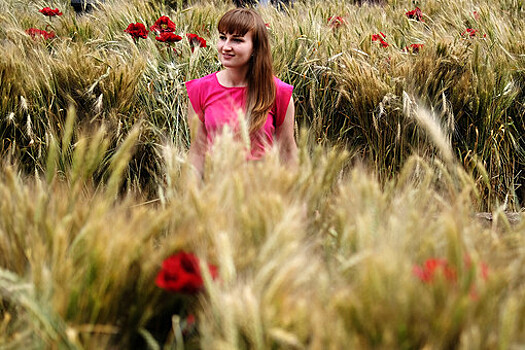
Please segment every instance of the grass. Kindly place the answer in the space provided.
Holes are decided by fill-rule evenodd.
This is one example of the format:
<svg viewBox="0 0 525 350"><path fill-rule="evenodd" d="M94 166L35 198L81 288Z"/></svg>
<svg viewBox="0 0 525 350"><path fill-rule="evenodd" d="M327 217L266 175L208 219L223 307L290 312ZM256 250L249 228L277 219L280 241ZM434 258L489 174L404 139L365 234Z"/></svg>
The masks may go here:
<svg viewBox="0 0 525 350"><path fill-rule="evenodd" d="M495 213L498 222L491 226L475 219L473 203L477 200L475 182L456 162L429 162L415 156L408 161L397 179L384 185L359 164L347 169L348 154L335 150L327 152L317 146L312 154L303 141L299 166L294 171L280 165L275 153L259 164L246 164L230 139L224 139L221 149L208 158L206 182L198 182L175 146L164 146L166 182L158 203L144 203L132 193L116 196L112 185L94 187L80 154L91 155L77 147L73 153L74 162L64 171L65 175L79 173L78 180L61 181L58 172L48 180L24 177L12 167L4 167L1 184L3 198L0 223L3 275L1 288L4 316L7 331L1 339L7 345L25 341L36 346L85 348L102 347L130 347L141 339L137 334L146 330L156 341L182 342L166 335L171 326L170 315L197 314L199 332L197 338L185 338L186 346L194 345L200 348L338 348L352 344L358 348L387 347L400 348L425 347L484 348L520 346L523 342L523 243L522 225L505 225L505 216ZM206 292L197 298L166 293L152 283L164 257L182 249L195 252L220 268L219 281L206 281ZM452 284L438 274L433 284L422 283L413 273L413 268L431 257L445 258L457 272L457 279ZM122 145L112 161L110 180L130 157L131 150ZM80 137L79 143L90 149L98 139ZM488 278L481 278L481 263L488 265ZM138 135L132 133L124 144L132 144Z"/></svg>
<svg viewBox="0 0 525 350"><path fill-rule="evenodd" d="M407 119L401 107L405 91L438 115L440 125L448 129L455 156L478 178L486 171L490 180L488 185L478 180L479 190L484 192L483 210L492 209L505 202L509 209L518 210L522 205L523 129L523 24L515 19L524 11L520 2L476 3L465 1L444 4L432 1L422 4L424 23L409 19L404 14L415 5L408 2L394 1L382 6L358 6L348 3L319 3L315 2L297 2L293 7L281 12L271 7L260 10L270 27L276 75L294 85L298 124L308 127L318 143L341 144L358 151L374 166L383 182L394 177L412 154L433 155L417 125ZM176 10L158 2L109 2L92 14L77 17L66 2L58 2L65 15L48 19L37 12L43 2L26 6L5 0L2 35L5 54L2 58L2 115L2 154L12 154L22 160L27 172L41 171L47 144L45 133L61 131L68 107L73 105L84 128L107 122L114 148L124 134L140 121L144 126L138 159L133 160L131 170L133 181L150 193L155 191L159 159L154 148L168 136L175 144L187 147L189 136L184 118L186 99L183 81L210 73L218 69L213 46L216 19L229 7L225 3L193 4ZM208 40L209 47L192 54L186 41L178 42L176 54L151 38L135 42L122 30L130 23L139 21L150 25L160 14L167 14L176 22L179 34L196 33ZM48 42L31 40L23 31L30 26L53 29L58 37ZM331 28L326 21L332 15L342 15L346 23L338 28ZM384 32L389 46L384 48L370 38L379 32ZM425 44L418 54L402 50L411 43ZM462 35L469 26L480 31L473 37Z"/></svg>
<svg viewBox="0 0 525 350"><path fill-rule="evenodd" d="M235 349L418 348L515 349L525 345L524 223L511 224L504 212L522 208L524 84L523 4L518 1L430 1L420 4L425 22L410 20L403 14L415 6L409 1L390 1L383 6L358 6L345 2L298 2L284 11L264 7L261 12L270 27L276 75L295 86L299 150L299 166L291 169L280 163L276 151L258 163L246 163L232 135L225 135L206 160L205 180L196 179L186 156L189 140L183 82L218 69L213 48L215 21L230 6L222 2L179 4L176 10L160 2L108 1L91 15L75 16L65 0L54 3L65 15L47 19L36 11L49 3L0 0L0 140L0 348L172 348ZM219 279L213 280L205 273L205 289L197 295L170 294L153 283L164 259L179 250L190 251L219 268ZM186 40L176 44L177 53L149 38L135 42L123 31L131 21L149 24L165 13L177 24L179 34L194 32L207 39L210 47L192 51ZM427 282L416 273L431 257L445 262ZM46 28L58 34L52 41L33 40L23 32L29 27ZM342 15L347 24L333 30L326 23L329 16ZM490 224L475 218L478 210L490 210L494 219ZM461 37L466 27L478 28L487 37ZM390 46L384 48L370 38L383 31ZM418 54L401 50L413 42L425 43ZM197 331L188 331L188 314L196 315Z"/></svg>

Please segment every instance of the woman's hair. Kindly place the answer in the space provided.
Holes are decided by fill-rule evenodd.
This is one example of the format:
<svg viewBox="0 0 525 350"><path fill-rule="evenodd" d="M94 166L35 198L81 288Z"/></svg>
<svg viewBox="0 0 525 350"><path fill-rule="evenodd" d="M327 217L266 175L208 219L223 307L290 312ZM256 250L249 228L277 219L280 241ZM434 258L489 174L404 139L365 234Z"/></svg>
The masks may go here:
<svg viewBox="0 0 525 350"><path fill-rule="evenodd" d="M273 77L272 58L268 35L268 31L266 26L259 14L252 9L242 8L238 8L230 10L224 14L218 23L218 31L221 33L244 35L248 32L252 32L253 50L253 54L249 62L247 78L247 87L246 114L249 121L249 130L251 134L260 129L266 121L268 113L274 104L276 93L276 89Z"/></svg>

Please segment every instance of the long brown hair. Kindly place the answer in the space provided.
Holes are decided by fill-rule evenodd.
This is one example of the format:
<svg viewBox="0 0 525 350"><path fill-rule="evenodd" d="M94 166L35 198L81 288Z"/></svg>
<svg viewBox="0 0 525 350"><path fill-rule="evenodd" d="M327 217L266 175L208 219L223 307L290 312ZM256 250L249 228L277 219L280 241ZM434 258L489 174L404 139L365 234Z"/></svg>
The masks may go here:
<svg viewBox="0 0 525 350"><path fill-rule="evenodd" d="M247 90L246 111L250 134L256 132L263 126L266 121L268 113L274 104L276 93L276 89L273 77L272 58L267 28L259 14L252 9L242 8L238 8L227 11L218 22L218 32L223 33L234 34L243 36L248 32L252 32L253 48L253 54L249 62L247 78Z"/></svg>

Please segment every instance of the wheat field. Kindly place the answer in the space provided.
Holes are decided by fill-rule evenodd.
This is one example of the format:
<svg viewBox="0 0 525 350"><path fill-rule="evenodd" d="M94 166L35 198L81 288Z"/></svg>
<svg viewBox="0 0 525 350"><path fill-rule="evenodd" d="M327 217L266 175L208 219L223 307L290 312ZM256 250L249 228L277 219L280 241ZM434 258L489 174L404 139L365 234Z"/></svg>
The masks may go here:
<svg viewBox="0 0 525 350"><path fill-rule="evenodd" d="M352 1L296 0L292 8L259 7L272 41L275 75L294 86L299 161L295 168L281 163L275 149L263 161L247 163L236 137L226 132L206 159L204 179L197 178L186 156L191 133L185 119L187 100L183 82L219 70L214 47L216 24L220 15L233 6L230 2L108 0L88 14L76 15L68 1L0 0L0 289L0 349L522 349L525 345L525 221L509 220L508 211L520 214L523 203L525 88L525 6L522 0L468 0L385 1L381 4L356 4ZM170 290L157 281L169 258L183 252L194 254L201 285L197 290ZM182 40L169 45L156 40L153 33L137 40L124 31L130 23L143 23L148 30L161 15L169 16ZM195 34L207 40L207 47L194 48L185 34ZM59 8L61 16L45 16L38 11L46 7ZM490 212L491 221L480 219L479 212ZM420 16L406 14L418 7Z"/></svg>

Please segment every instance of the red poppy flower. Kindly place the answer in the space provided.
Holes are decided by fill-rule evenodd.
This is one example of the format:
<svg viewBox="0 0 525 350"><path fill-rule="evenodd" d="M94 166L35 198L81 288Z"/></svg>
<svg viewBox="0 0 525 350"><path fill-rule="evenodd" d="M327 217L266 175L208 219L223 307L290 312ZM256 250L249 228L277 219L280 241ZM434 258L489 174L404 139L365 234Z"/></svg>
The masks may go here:
<svg viewBox="0 0 525 350"><path fill-rule="evenodd" d="M477 11L473 11L473 15L476 20L479 20L480 16L480 15Z"/></svg>
<svg viewBox="0 0 525 350"><path fill-rule="evenodd" d="M423 17L423 15L421 9L418 7L417 6L414 10L406 12L406 16L410 19L414 19L418 21L424 22Z"/></svg>
<svg viewBox="0 0 525 350"><path fill-rule="evenodd" d="M461 32L461 36L465 37L476 37L478 35L479 31L478 29L467 28L462 34ZM486 34L484 34L483 37L486 37Z"/></svg>
<svg viewBox="0 0 525 350"><path fill-rule="evenodd" d="M382 40L387 37L386 36L384 33L380 32L379 34L373 34L372 37L372 41L379 41L383 47L388 47L389 45L386 41Z"/></svg>
<svg viewBox="0 0 525 350"><path fill-rule="evenodd" d="M485 279L485 282L488 278L489 273L489 269L488 265L486 265L483 261L481 264L481 275L484 281Z"/></svg>
<svg viewBox="0 0 525 350"><path fill-rule="evenodd" d="M423 282L428 283L432 283L436 275L440 273L444 276L447 281L452 282L456 281L457 276L455 270L449 266L448 262L444 259L438 259L432 258L425 261L424 265L420 266L414 266L413 271L414 275L419 278Z"/></svg>
<svg viewBox="0 0 525 350"><path fill-rule="evenodd" d="M192 52L193 52L195 47L207 47L206 44L206 40L202 38L195 34L188 33L186 35L189 41L191 48Z"/></svg>
<svg viewBox="0 0 525 350"><path fill-rule="evenodd" d="M186 319L187 324L192 325L196 324L195 323L195 318L194 314L189 314Z"/></svg>
<svg viewBox="0 0 525 350"><path fill-rule="evenodd" d="M489 269L485 262L480 262L479 266L480 270L480 275L482 278L482 279L486 281L488 277L489 271ZM474 267L473 264L472 260L470 256L466 255L464 258L464 262L465 266L467 269L471 269Z"/></svg>
<svg viewBox="0 0 525 350"><path fill-rule="evenodd" d="M481 277L484 282L486 282L488 278L489 272L489 268L484 262L480 262L479 267L479 272L478 276ZM470 286L470 290L469 294L471 298L471 299L476 300L478 299L478 293L477 288L479 285L476 281L472 281ZM472 260L467 254L464 258L465 267L469 270L474 268Z"/></svg>
<svg viewBox="0 0 525 350"><path fill-rule="evenodd" d="M168 16L161 16L155 21L154 25L150 27L150 30L154 32L159 33L174 32L176 28L176 27L175 23L170 20Z"/></svg>
<svg viewBox="0 0 525 350"><path fill-rule="evenodd" d="M144 24L140 23L132 23L123 31L128 33L132 36L134 40L137 40L138 38L142 38L146 39L149 31L145 28Z"/></svg>
<svg viewBox="0 0 525 350"><path fill-rule="evenodd" d="M196 326L196 319L194 315L195 314L188 314L188 315L183 322L182 330L182 334L185 335L187 335L191 333L195 330Z"/></svg>
<svg viewBox="0 0 525 350"><path fill-rule="evenodd" d="M35 28L30 28L24 31L34 39L38 37L41 37L47 40L55 37L55 33L52 31L48 32L44 30L42 30Z"/></svg>
<svg viewBox="0 0 525 350"><path fill-rule="evenodd" d="M470 37L474 37L478 31L477 29L468 28L461 34L462 36L469 35Z"/></svg>
<svg viewBox="0 0 525 350"><path fill-rule="evenodd" d="M448 262L444 259L437 259L433 258L428 260L421 266L413 266L413 274L423 282L428 284L433 283L436 275L440 275L444 277L447 282L454 283L456 282L457 278L456 270L452 267L449 266ZM478 300L478 293L477 288L479 285L474 278L470 282L469 296L474 300ZM479 266L480 270L479 275L485 282L488 279L489 269L485 263L481 262ZM464 265L467 270L474 268L472 261L469 256L465 256L464 261Z"/></svg>
<svg viewBox="0 0 525 350"><path fill-rule="evenodd" d="M338 28L346 23L345 19L340 16L332 16L328 18L328 25L332 28Z"/></svg>
<svg viewBox="0 0 525 350"><path fill-rule="evenodd" d="M411 51L413 53L418 53L420 50L424 45L425 44L412 44L410 45L405 47L404 51Z"/></svg>
<svg viewBox="0 0 525 350"><path fill-rule="evenodd" d="M156 280L156 285L168 291L192 294L197 292L203 288L203 282L198 259L194 254L184 252L180 252L169 257L163 261L162 268L158 274ZM210 273L213 279L217 277L217 267L213 265L209 265Z"/></svg>
<svg viewBox="0 0 525 350"><path fill-rule="evenodd" d="M169 43L177 42L181 40L183 38L182 37L172 32L161 32L160 35L156 36L155 38L157 41Z"/></svg>
<svg viewBox="0 0 525 350"><path fill-rule="evenodd" d="M46 16L60 16L62 15L62 11L61 13L58 8L52 9L50 7L46 7L38 11L40 12Z"/></svg>
<svg viewBox="0 0 525 350"><path fill-rule="evenodd" d="M384 33L380 32L380 34L373 34L372 37L372 41L376 41L381 40L384 38L386 38L386 35Z"/></svg>

